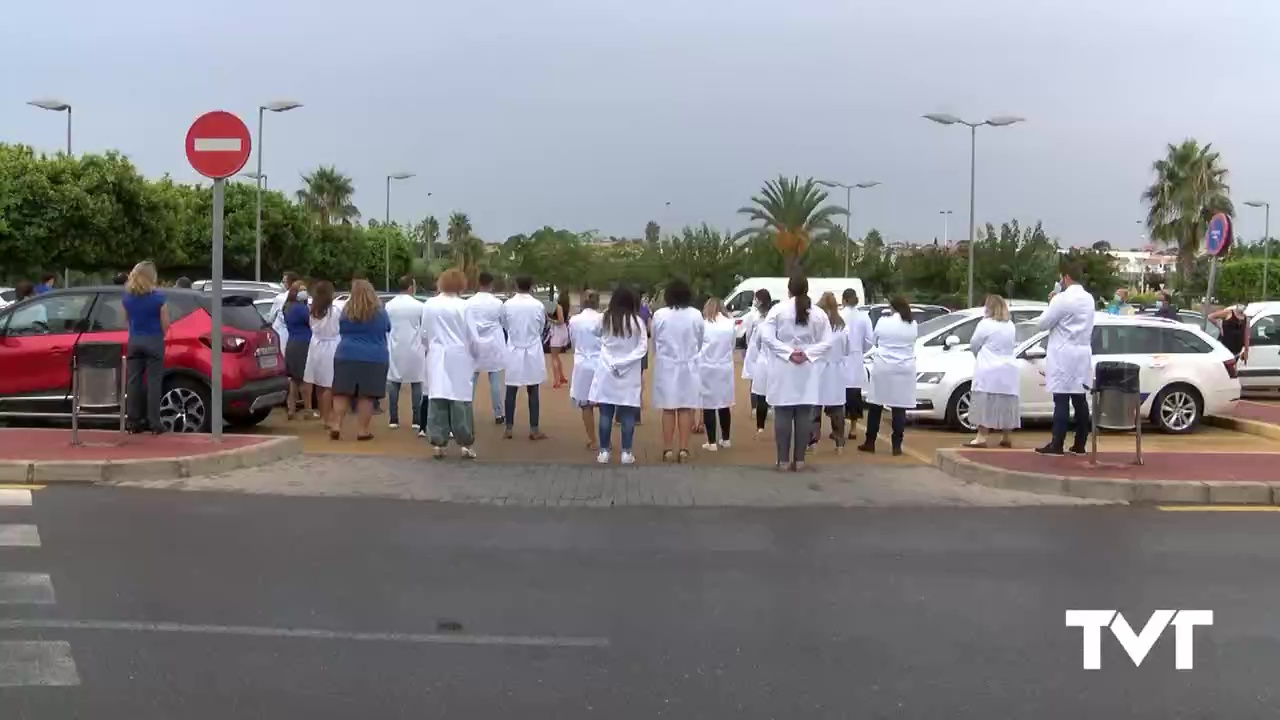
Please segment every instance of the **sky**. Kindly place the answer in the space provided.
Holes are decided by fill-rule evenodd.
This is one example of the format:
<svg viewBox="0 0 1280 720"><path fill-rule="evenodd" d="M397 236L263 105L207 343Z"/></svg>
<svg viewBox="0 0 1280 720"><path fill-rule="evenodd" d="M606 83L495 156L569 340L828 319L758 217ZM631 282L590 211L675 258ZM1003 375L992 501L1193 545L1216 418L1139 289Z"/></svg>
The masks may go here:
<svg viewBox="0 0 1280 720"><path fill-rule="evenodd" d="M391 216L402 223L464 210L480 236L492 242L546 225L637 238L650 219L667 229L704 222L731 231L745 226L737 211L770 178L783 174L883 184L854 194L853 233L879 228L889 241L926 242L943 237L943 210L950 209L950 239L967 235L970 137L967 128L930 123L921 114L946 111L969 120L1016 114L1026 123L977 130L977 222L1038 222L1068 247L1106 240L1121 248L1143 243L1141 193L1166 145L1192 137L1221 151L1238 209L1237 230L1244 239L1262 236L1262 211L1243 207L1243 200L1280 200L1280 114L1271 51L1280 26L1280 4L1271 0L478 0L227 0L199 3L164 0L43 0L8 4L0 30L0 140L57 152L65 141L65 117L27 106L26 100L53 96L72 104L74 152L122 151L148 176L198 182L182 151L186 129L199 114L215 108L237 113L256 134L257 106L280 98L303 102L304 108L266 116L262 162L270 187L293 192L316 165L333 165L353 178L363 217L384 218L388 173L415 172L392 188Z"/></svg>

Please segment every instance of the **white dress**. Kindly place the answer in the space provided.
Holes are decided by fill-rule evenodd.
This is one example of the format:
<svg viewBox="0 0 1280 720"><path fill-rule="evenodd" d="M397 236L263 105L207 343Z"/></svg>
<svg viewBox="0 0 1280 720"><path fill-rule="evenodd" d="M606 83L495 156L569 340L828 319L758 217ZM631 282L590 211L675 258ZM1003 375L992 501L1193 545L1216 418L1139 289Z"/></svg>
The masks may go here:
<svg viewBox="0 0 1280 720"><path fill-rule="evenodd" d="M340 339L340 319L341 311L332 305L324 318L310 317L309 322L312 333L304 375L304 381L322 388L331 388L333 384L334 368L334 355Z"/></svg>
<svg viewBox="0 0 1280 720"><path fill-rule="evenodd" d="M610 335L601 327L599 365L593 377L589 398L592 403L625 406L639 408L641 404L642 382L641 362L648 349L648 335L643 321L636 317L635 324L630 335Z"/></svg>
<svg viewBox="0 0 1280 720"><path fill-rule="evenodd" d="M506 342L503 335L502 318L503 302L489 292L481 291L466 300L466 316L476 335L477 347L476 369L480 372L490 372L503 370L506 362Z"/></svg>
<svg viewBox="0 0 1280 720"><path fill-rule="evenodd" d="M736 325L731 318L721 315L714 321L704 321L703 339L699 356L699 372L701 384L701 408L706 409L731 408L734 404L735 384L733 351L736 338Z"/></svg>
<svg viewBox="0 0 1280 720"><path fill-rule="evenodd" d="M820 401L821 364L831 350L831 334L830 321L822 311L810 306L805 324L798 324L794 298L779 303L769 312L760 328L763 351L768 361L768 389L765 398L771 407L816 406ZM805 354L807 361L798 364L791 361L790 357L797 349Z"/></svg>
<svg viewBox="0 0 1280 720"><path fill-rule="evenodd" d="M825 359L818 362L820 370L819 395L819 405L826 407L844 406L846 399L846 364L852 360L850 356L848 326L831 329L831 348ZM858 369L861 373L861 353L858 357Z"/></svg>
<svg viewBox="0 0 1280 720"><path fill-rule="evenodd" d="M425 350L421 335L421 327L424 303L410 295L401 293L385 304L391 327L388 337L389 358L388 381L399 383L420 383L425 380L426 366Z"/></svg>
<svg viewBox="0 0 1280 720"><path fill-rule="evenodd" d="M539 385L546 380L546 368L542 344L543 329L546 323L546 310L542 303L528 294L521 293L512 297L504 303L501 318L508 335L506 348L505 381L506 386L520 386Z"/></svg>
<svg viewBox="0 0 1280 720"><path fill-rule="evenodd" d="M994 429L1006 430L1020 427L1019 391L1020 381L1018 366L1014 354L1016 343L1016 331L1013 322L983 318L976 327L969 344L969 349L976 354L969 420L971 424Z"/></svg>
<svg viewBox="0 0 1280 720"><path fill-rule="evenodd" d="M677 308L664 307L655 312L652 318L654 346L652 398L654 407L664 410L699 408L701 401L701 383L698 367L698 356L702 343L704 321L700 313L691 307Z"/></svg>
<svg viewBox="0 0 1280 720"><path fill-rule="evenodd" d="M917 324L913 321L907 324L898 314L894 313L880 319L873 332L877 348L872 364L870 384L867 396L868 403L893 408L914 409L916 377L914 348L918 333Z"/></svg>
<svg viewBox="0 0 1280 720"><path fill-rule="evenodd" d="M580 313L572 318L567 325L574 352L573 365L570 380L570 398L581 406L590 403L590 391L599 362L600 350L600 328L602 316L598 311L591 309L583 309Z"/></svg>
<svg viewBox="0 0 1280 720"><path fill-rule="evenodd" d="M459 296L450 294L439 294L429 299L423 306L421 317L421 332L427 347L427 398L471 403L474 393L476 343L474 331L465 316L466 304Z"/></svg>

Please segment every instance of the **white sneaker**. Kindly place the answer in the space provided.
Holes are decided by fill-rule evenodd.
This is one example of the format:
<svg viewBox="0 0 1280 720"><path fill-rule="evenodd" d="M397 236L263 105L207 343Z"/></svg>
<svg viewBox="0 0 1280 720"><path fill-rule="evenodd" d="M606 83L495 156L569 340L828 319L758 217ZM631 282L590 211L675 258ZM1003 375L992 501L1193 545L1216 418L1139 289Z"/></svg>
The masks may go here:
<svg viewBox="0 0 1280 720"><path fill-rule="evenodd" d="M621 464L626 465L630 465L636 463L635 457L632 453L624 451L621 455Z"/></svg>
<svg viewBox="0 0 1280 720"><path fill-rule="evenodd" d="M757 429L756 434L756 439L761 440L765 439L765 429Z"/></svg>
<svg viewBox="0 0 1280 720"><path fill-rule="evenodd" d="M418 439L419 438L424 438L428 435L425 431L420 429L417 434Z"/></svg>
<svg viewBox="0 0 1280 720"><path fill-rule="evenodd" d="M410 426L412 431L418 431L422 428L417 424L413 424Z"/></svg>
<svg viewBox="0 0 1280 720"><path fill-rule="evenodd" d="M445 459L445 448L439 447L434 447L432 453L433 459L440 460Z"/></svg>
<svg viewBox="0 0 1280 720"><path fill-rule="evenodd" d="M610 460L610 452L607 450L600 450L597 455L596 460L598 464L609 464Z"/></svg>
<svg viewBox="0 0 1280 720"><path fill-rule="evenodd" d="M477 455L473 449L469 447L461 447L460 452L461 458L465 460L473 460L477 458Z"/></svg>
<svg viewBox="0 0 1280 720"><path fill-rule="evenodd" d="M399 424L397 423L389 423L388 426L389 429L397 429L399 428Z"/></svg>
<svg viewBox="0 0 1280 720"><path fill-rule="evenodd" d="M704 443L701 447L704 451L711 452L716 452L718 449L718 445L711 443Z"/></svg>
<svg viewBox="0 0 1280 720"><path fill-rule="evenodd" d="M730 449L732 445L730 440L725 439L718 441L719 447L725 449Z"/></svg>

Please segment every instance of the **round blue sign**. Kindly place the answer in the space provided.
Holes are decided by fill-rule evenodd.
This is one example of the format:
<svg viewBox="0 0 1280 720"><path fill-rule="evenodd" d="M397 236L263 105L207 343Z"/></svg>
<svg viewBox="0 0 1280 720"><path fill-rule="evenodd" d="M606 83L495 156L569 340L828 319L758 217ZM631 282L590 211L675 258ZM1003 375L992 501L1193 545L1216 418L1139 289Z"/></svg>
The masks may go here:
<svg viewBox="0 0 1280 720"><path fill-rule="evenodd" d="M1216 256L1226 251L1230 241L1230 221L1224 213L1217 213L1209 221L1204 241L1204 251L1211 256Z"/></svg>

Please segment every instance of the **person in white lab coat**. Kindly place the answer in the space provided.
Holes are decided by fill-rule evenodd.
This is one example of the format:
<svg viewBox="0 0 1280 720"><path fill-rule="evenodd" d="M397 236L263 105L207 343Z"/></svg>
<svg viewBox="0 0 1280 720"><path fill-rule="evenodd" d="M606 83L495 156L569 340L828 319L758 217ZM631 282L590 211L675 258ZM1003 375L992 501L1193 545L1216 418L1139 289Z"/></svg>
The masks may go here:
<svg viewBox="0 0 1280 720"><path fill-rule="evenodd" d="M589 450L597 450L597 429L594 406L590 399L590 390L599 364L601 315L598 310L599 296L594 290L585 290L581 297L582 310L568 321L568 332L574 355L570 381L570 398L581 411L584 428L588 439L587 446Z"/></svg>
<svg viewBox="0 0 1280 720"><path fill-rule="evenodd" d="M859 451L874 453L883 408L891 407L892 455L902 455L902 442L905 431L906 410L915 408L915 391L916 377L914 347L918 334L917 325L912 317L910 307L904 297L893 297L890 303L892 314L882 317L877 324L873 333L876 349L872 364L870 383L868 390L867 433L864 443L858 446Z"/></svg>
<svg viewBox="0 0 1280 720"><path fill-rule="evenodd" d="M703 450L713 452L721 448L731 448L730 431L735 392L734 373L734 345L736 338L736 326L732 318L725 314L722 299L712 296L703 307L704 326L703 337L698 359L701 390L702 421L707 435L707 443L702 446Z"/></svg>
<svg viewBox="0 0 1280 720"><path fill-rule="evenodd" d="M689 456L688 446L694 422L694 411L701 405L701 382L698 367L698 354L702 345L704 322L701 313L690 306L691 292L687 282L677 277L668 283L664 291L664 307L653 314L652 325L654 352L652 396L654 406L662 411L663 462L685 462Z"/></svg>
<svg viewBox="0 0 1280 720"><path fill-rule="evenodd" d="M592 378L589 400L599 407L599 449L597 463L609 464L612 432L615 417L619 419L621 438L621 464L632 464L636 461L632 450L635 429L640 410L643 383L641 365L648 346L648 335L645 323L638 314L638 303L635 293L623 285L612 292L609 305L600 321L600 353L597 369Z"/></svg>
<svg viewBox="0 0 1280 720"><path fill-rule="evenodd" d="M832 430L831 438L835 441L837 454L843 454L847 441L845 433L846 407L846 365L850 356L848 327L840 311L840 307L833 293L828 291L823 294L818 303L818 308L826 314L831 327L831 348L826 357L818 363L820 371L819 396L814 415L814 428L809 445L816 445L821 435L822 415L824 411L830 419Z"/></svg>
<svg viewBox="0 0 1280 720"><path fill-rule="evenodd" d="M1078 283L1082 272L1078 264L1068 263L1062 267L1061 291L1055 295L1037 323L1040 328L1049 332L1045 363L1046 388L1054 398L1053 427L1051 441L1035 451L1042 454L1062 455L1071 411L1075 413L1075 438L1069 452L1084 455L1091 424L1086 392L1093 383L1092 353L1091 348L1095 309L1094 298Z"/></svg>
<svg viewBox="0 0 1280 720"><path fill-rule="evenodd" d="M764 437L764 428L768 415L768 405L766 397L769 360L767 353L762 352L763 346L759 330L761 324L774 304L770 294L766 289L759 289L755 294L755 302L744 323L744 341L746 348L743 364L742 377L750 381L750 393L752 408L755 414L757 439Z"/></svg>
<svg viewBox="0 0 1280 720"><path fill-rule="evenodd" d="M504 387L501 374L506 362L506 342L502 325L502 314L503 302L492 294L493 275L486 271L478 275L479 290L467 300L467 318L477 335L476 383L478 387L479 373L486 373L495 425L504 425L503 397Z"/></svg>
<svg viewBox="0 0 1280 720"><path fill-rule="evenodd" d="M506 392L504 417L505 427L504 437L510 439L513 435L517 395L521 387L526 388L530 417L530 440L541 440L547 438L539 429L540 400L539 395L540 385L546 378L546 366L542 345L542 337L547 318L545 306L530 294L533 284L531 276L524 275L516 277L517 293L504 303L501 317L507 336L505 375Z"/></svg>
<svg viewBox="0 0 1280 720"><path fill-rule="evenodd" d="M473 406L476 352L477 348L475 331L466 318L466 304L459 295L466 287L466 278L461 270L454 268L443 273L437 281L438 294L429 299L423 306L421 314L421 333L427 348L428 415L425 420L435 459L443 459L450 436L460 445L462 459L474 459L476 455L472 447L475 440Z"/></svg>
<svg viewBox="0 0 1280 720"><path fill-rule="evenodd" d="M331 282L322 280L315 284L309 312L311 336L303 379L317 389L317 405L321 419L327 429L332 430L333 400L334 356L340 337L339 332L341 311L334 306L334 287Z"/></svg>
<svg viewBox="0 0 1280 720"><path fill-rule="evenodd" d="M993 294L986 298L984 317L976 326L968 348L976 355L971 397L969 421L978 428L976 438L966 444L971 447L986 447L988 431L996 429L1002 432L1001 448L1012 448L1011 431L1020 427L1019 372L1014 353L1016 342L1016 329L1011 321L1007 304L1001 296Z"/></svg>
<svg viewBox="0 0 1280 720"><path fill-rule="evenodd" d="M791 278L788 285L789 300L780 303L769 312L759 329L763 350L768 359L767 403L774 408L777 457L776 469L795 471L803 469L805 455L813 425L814 409L820 402L821 366L830 350L831 334L830 321L824 313L811 307L807 278L798 275Z"/></svg>
<svg viewBox="0 0 1280 720"><path fill-rule="evenodd" d="M421 410L422 386L425 380L426 360L421 330L423 319L424 303L415 298L416 284L411 275L399 278L400 293L384 304L392 327L388 338L389 344L388 395L389 427L394 430L399 427L399 401L402 384L409 384L412 406L412 429L417 432L422 426Z"/></svg>
<svg viewBox="0 0 1280 720"><path fill-rule="evenodd" d="M864 355L873 345L873 326L867 312L858 308L860 300L855 290L847 287L842 294L841 318L845 321L849 339L848 348L849 352L844 366L846 385L845 414L848 425L848 440L855 439L855 421L863 417L863 387L866 382Z"/></svg>
<svg viewBox="0 0 1280 720"><path fill-rule="evenodd" d="M266 319L276 333L279 340L279 346L283 355L287 347L289 333L283 311L290 291L294 283L301 279L297 273L287 270L282 277L283 291L276 295L268 312ZM298 406L287 408L290 413L296 410Z"/></svg>

